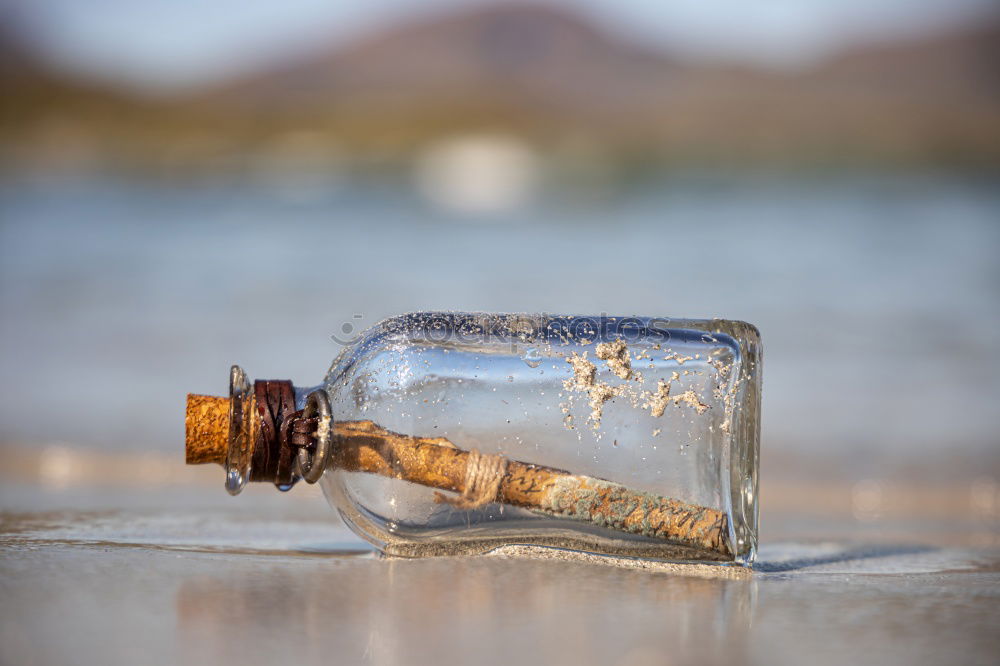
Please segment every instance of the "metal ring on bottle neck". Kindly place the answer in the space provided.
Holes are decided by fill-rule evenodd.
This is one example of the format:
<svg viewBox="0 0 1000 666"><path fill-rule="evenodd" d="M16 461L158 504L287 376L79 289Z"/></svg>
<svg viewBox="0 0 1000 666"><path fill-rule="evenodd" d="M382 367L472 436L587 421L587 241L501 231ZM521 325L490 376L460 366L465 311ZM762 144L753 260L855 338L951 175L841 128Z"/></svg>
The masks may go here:
<svg viewBox="0 0 1000 666"><path fill-rule="evenodd" d="M230 369L229 414L229 429L226 459L225 463L226 477L225 487L231 495L237 495L242 491L249 479L252 461L252 444L250 440L251 422L253 418L251 407L253 392L252 386L246 374L240 366L234 365Z"/></svg>
<svg viewBox="0 0 1000 666"><path fill-rule="evenodd" d="M325 390L319 389L308 394L302 418L306 419L318 416L318 423L315 436L315 448L311 450L305 447L299 449L297 458L298 464L298 472L307 483L314 484L321 478L328 464L332 451L331 433L332 427L331 409L328 396Z"/></svg>

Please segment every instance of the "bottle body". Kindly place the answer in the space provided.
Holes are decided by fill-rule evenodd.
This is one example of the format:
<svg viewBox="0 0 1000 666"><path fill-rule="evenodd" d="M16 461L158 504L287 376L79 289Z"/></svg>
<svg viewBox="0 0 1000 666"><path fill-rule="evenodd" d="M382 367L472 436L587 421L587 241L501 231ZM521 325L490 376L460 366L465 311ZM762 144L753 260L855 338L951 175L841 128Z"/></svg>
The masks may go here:
<svg viewBox="0 0 1000 666"><path fill-rule="evenodd" d="M678 560L711 560L749 565L755 556L757 534L757 484L761 351L757 329L743 322L635 317L589 317L463 313L417 313L389 319L368 330L338 357L324 381L334 423L355 422L454 448L461 465L471 467L464 456L474 455L476 474L487 468L478 461L501 461L508 476L485 473L467 483L483 487L496 480L489 497L473 503L414 479L397 452L381 455L381 473L371 473L333 457L320 480L325 495L353 529L386 553L405 556L481 552L509 544L554 546L590 552ZM715 516L719 537L710 549L659 530L655 518L666 512L682 528L691 517ZM512 491L509 473L515 463L532 475L552 471L537 484L535 475ZM535 500L533 492L566 490L566 479L585 479L560 497Z"/></svg>

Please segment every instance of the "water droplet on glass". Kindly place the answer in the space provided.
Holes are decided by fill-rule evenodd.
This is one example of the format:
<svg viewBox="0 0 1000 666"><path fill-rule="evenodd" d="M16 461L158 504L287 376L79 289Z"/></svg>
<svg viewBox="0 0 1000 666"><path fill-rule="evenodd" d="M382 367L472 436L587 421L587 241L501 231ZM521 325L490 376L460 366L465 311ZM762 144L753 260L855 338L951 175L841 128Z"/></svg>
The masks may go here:
<svg viewBox="0 0 1000 666"><path fill-rule="evenodd" d="M537 348L531 347L525 351L521 358L529 367L534 368L538 367L542 361L542 356Z"/></svg>

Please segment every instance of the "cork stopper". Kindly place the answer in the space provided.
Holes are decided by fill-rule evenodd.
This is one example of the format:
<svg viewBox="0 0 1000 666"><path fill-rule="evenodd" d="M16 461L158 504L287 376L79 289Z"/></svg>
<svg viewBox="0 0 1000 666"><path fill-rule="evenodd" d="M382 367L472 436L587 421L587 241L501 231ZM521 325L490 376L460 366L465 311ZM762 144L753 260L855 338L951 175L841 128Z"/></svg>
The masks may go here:
<svg viewBox="0 0 1000 666"><path fill-rule="evenodd" d="M229 437L229 417L230 399L226 397L208 396L188 393L187 400L185 422L186 430L186 464L218 463L225 466Z"/></svg>

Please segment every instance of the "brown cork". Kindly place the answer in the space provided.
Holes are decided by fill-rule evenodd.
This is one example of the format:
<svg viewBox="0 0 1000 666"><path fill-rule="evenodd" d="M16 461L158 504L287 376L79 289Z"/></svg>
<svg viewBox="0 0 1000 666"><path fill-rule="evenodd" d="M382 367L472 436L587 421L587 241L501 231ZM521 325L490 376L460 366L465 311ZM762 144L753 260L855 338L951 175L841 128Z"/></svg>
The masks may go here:
<svg viewBox="0 0 1000 666"><path fill-rule="evenodd" d="M186 435L186 464L217 463L224 466L227 454L229 435L229 398L194 394L188 394L185 419Z"/></svg>
<svg viewBox="0 0 1000 666"><path fill-rule="evenodd" d="M699 549L720 559L729 557L727 516L721 511L630 489L615 483L509 459L505 466L496 501L559 517L585 521L634 534L663 539ZM378 474L460 494L465 491L470 453L460 449L445 438L420 438L391 432L370 421L338 422L334 425L335 466L348 470Z"/></svg>

